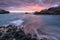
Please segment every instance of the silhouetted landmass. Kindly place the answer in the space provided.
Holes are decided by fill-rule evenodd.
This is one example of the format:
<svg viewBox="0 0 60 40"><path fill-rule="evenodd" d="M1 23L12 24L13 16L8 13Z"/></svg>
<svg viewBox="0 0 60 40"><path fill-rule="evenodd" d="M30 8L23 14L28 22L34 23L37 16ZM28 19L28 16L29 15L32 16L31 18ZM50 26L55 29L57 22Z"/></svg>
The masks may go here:
<svg viewBox="0 0 60 40"><path fill-rule="evenodd" d="M26 12L25 14L30 14Z"/></svg>
<svg viewBox="0 0 60 40"><path fill-rule="evenodd" d="M60 6L56 7L52 7L48 9L45 9L39 12L36 12L33 14L37 15L41 14L42 15L60 15Z"/></svg>
<svg viewBox="0 0 60 40"><path fill-rule="evenodd" d="M10 12L5 10L0 9L0 14L8 14Z"/></svg>

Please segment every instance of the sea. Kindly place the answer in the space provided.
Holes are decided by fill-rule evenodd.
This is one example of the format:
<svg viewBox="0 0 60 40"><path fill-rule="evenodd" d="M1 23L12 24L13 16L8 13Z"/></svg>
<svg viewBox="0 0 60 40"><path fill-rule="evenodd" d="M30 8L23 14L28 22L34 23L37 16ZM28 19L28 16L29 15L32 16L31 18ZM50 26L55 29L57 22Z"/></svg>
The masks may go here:
<svg viewBox="0 0 60 40"><path fill-rule="evenodd" d="M44 26L44 29L42 29L44 33L46 34L40 37L40 38L43 38L44 37L48 38L48 40L60 40L60 15L32 15L32 14L24 14L24 13L9 13L9 14L0 14L0 26L4 26L4 25L6 26L6 25L9 25L9 24L14 24L14 25L18 26L18 25L22 25L25 22L25 25L28 24L29 22L30 21L30 24L31 22L34 23L31 20L33 20L35 22L36 21L36 23L38 22L41 22L41 23L39 23L40 24L40 27L42 25ZM36 24L36 26L39 26ZM38 18L36 18L37 16ZM31 18L33 18L31 19ZM28 20L30 20L28 21ZM36 18L36 19L35 18Z"/></svg>

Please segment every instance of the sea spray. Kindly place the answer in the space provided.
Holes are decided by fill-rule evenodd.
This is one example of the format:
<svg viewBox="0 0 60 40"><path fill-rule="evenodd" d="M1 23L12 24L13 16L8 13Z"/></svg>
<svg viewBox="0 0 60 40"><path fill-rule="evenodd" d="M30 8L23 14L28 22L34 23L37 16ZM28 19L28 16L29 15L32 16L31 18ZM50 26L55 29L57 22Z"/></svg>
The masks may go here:
<svg viewBox="0 0 60 40"><path fill-rule="evenodd" d="M40 36L37 31L38 27L39 28L43 30L44 30L43 26L44 26L42 21L44 21L38 16L33 16L35 15L31 16L33 15L27 15L29 16L25 16L23 17L25 21L24 20L23 27L24 25L24 30L25 34L29 33L33 35L32 36L33 38L36 33L38 40L40 37ZM25 19L25 17L26 17L26 18Z"/></svg>
<svg viewBox="0 0 60 40"><path fill-rule="evenodd" d="M35 33L37 35L37 39L40 40L42 39L42 40L45 40L46 39L46 40L58 40L58 38L56 36L53 36L53 35L48 35L47 34L45 35L45 34L43 34L40 32L40 35L39 32L37 30L35 30ZM41 31L41 30L40 31Z"/></svg>
<svg viewBox="0 0 60 40"><path fill-rule="evenodd" d="M33 16L31 15L24 16L22 18L24 20L24 22L23 21L21 27L23 27L25 33L29 33L32 34L32 37L34 37L35 33L37 35L38 40L46 38L47 40L59 40L57 39L58 38L52 35L50 35L50 33L48 32L48 30L45 30L45 26L43 25L44 24L42 18L40 18L39 16L35 16L33 15ZM37 31L37 29L40 29L41 32L40 33ZM19 23L19 22L16 22L16 23ZM42 30L44 30L42 31ZM20 25L20 24L19 24ZM47 28L46 28L47 29ZM43 33L42 33L43 32ZM48 32L48 33L47 33Z"/></svg>
<svg viewBox="0 0 60 40"><path fill-rule="evenodd" d="M17 26L23 25L22 24L24 21L20 19L19 20L11 21L10 24Z"/></svg>

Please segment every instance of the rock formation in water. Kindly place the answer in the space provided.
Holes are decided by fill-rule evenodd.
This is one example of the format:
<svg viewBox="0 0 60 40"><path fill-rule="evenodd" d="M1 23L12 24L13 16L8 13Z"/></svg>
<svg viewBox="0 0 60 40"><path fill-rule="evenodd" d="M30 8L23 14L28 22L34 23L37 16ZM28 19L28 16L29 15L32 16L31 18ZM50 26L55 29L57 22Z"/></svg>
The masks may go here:
<svg viewBox="0 0 60 40"><path fill-rule="evenodd" d="M27 11L25 14L29 14Z"/></svg>
<svg viewBox="0 0 60 40"><path fill-rule="evenodd" d="M8 14L10 12L5 10L0 9L0 14Z"/></svg>
<svg viewBox="0 0 60 40"><path fill-rule="evenodd" d="M46 15L60 15L60 6L56 7L52 7L48 9L45 9L39 12L35 12L34 14L39 15L39 14Z"/></svg>

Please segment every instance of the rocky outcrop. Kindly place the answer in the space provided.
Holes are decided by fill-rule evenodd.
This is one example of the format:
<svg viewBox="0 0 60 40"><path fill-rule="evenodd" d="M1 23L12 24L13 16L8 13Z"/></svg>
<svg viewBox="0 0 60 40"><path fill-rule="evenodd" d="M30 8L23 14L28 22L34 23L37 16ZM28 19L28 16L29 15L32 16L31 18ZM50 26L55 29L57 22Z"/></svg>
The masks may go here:
<svg viewBox="0 0 60 40"><path fill-rule="evenodd" d="M0 40L37 40L37 38L32 38L31 34L27 33L29 34L25 34L23 29L18 29L17 26L11 25L6 26L8 27L2 27L1 25L0 30Z"/></svg>
<svg viewBox="0 0 60 40"><path fill-rule="evenodd" d="M2 10L0 8L0 14L8 14L9 12L10 11Z"/></svg>
<svg viewBox="0 0 60 40"><path fill-rule="evenodd" d="M25 14L30 14L26 12Z"/></svg>
<svg viewBox="0 0 60 40"><path fill-rule="evenodd" d="M20 28L16 27L18 26L13 25L9 25L7 26L3 27L5 26L0 26L0 40L38 40L38 39L35 33L34 37L31 37L33 36L29 33L25 34L24 30ZM49 40L46 38L41 38L43 39L39 39L42 40Z"/></svg>
<svg viewBox="0 0 60 40"><path fill-rule="evenodd" d="M39 14L46 15L60 15L60 6L56 7L52 7L48 9L45 9L39 12L35 12L34 14L39 15Z"/></svg>

